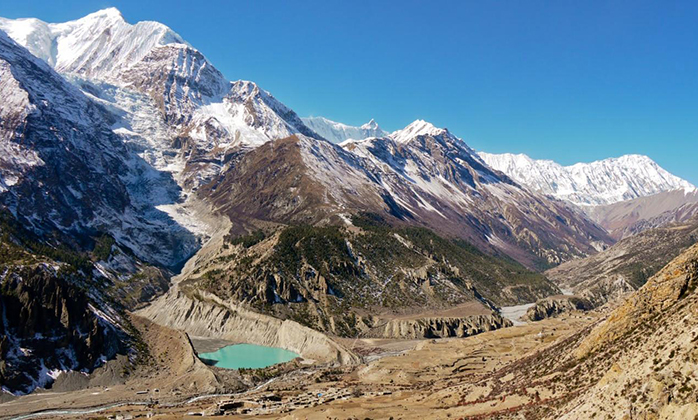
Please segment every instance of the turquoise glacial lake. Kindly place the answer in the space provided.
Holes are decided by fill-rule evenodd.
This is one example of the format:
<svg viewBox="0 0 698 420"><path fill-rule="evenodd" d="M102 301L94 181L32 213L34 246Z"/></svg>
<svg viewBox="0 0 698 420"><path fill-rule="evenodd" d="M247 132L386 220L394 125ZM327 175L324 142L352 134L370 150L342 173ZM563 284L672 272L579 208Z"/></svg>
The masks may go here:
<svg viewBox="0 0 698 420"><path fill-rule="evenodd" d="M252 368L261 368L290 361L300 356L296 353L285 349L248 344L236 344L224 347L214 352L206 353L200 353L198 356L204 363L218 367L229 369Z"/></svg>

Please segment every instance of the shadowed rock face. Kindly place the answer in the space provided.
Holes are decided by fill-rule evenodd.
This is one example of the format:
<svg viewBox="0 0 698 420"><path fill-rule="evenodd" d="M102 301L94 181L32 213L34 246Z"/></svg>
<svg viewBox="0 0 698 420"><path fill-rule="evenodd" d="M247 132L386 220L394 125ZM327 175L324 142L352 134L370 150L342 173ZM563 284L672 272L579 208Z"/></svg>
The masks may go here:
<svg viewBox="0 0 698 420"><path fill-rule="evenodd" d="M33 267L21 267L4 272L0 286L0 311L2 315L0 347L0 384L9 391L25 393L31 391L37 386L48 386L59 371L70 370L91 371L119 353L126 354L128 337L110 318L97 310L83 290L48 266L41 265Z"/></svg>
<svg viewBox="0 0 698 420"><path fill-rule="evenodd" d="M112 238L104 237L99 239L91 252L84 252L60 241L61 235L57 233L47 245L41 236L30 232L5 211L0 211L0 337L0 385L6 391L19 394L31 392L36 388L50 388L59 374L75 373L79 383L87 383L87 374L120 355L129 369L139 364L145 354L136 334L124 316L124 307L132 308L142 304L163 288L167 290L169 277L167 271L144 263L117 246ZM125 375L119 370L120 380Z"/></svg>
<svg viewBox="0 0 698 420"><path fill-rule="evenodd" d="M0 128L0 172L4 185L0 187L0 203L26 225L44 235L56 230L72 237L78 243L87 236L105 232L111 233L119 243L128 247L142 259L164 266L175 266L188 257L198 246L196 239L154 206L175 202L180 191L170 175L155 170L136 154L128 150L121 139L109 128L113 121L111 114L88 98L48 66L0 32L0 71L3 81L0 85L0 100L14 105L1 108L3 124Z"/></svg>

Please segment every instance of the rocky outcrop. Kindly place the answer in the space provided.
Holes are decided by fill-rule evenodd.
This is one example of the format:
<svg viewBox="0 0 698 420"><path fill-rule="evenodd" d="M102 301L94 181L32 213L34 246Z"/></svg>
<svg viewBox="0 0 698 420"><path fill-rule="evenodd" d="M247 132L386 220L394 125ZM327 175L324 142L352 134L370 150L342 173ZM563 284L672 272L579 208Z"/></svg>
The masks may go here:
<svg viewBox="0 0 698 420"><path fill-rule="evenodd" d="M549 417L558 419L601 418L630 418L663 419L694 418L698 411L698 382L694 374L698 368L698 352L695 345L696 341L698 302L698 245L694 245L669 264L609 315L607 319L595 327L574 350L575 362L583 365L574 372L593 372L600 379L591 387Z"/></svg>
<svg viewBox="0 0 698 420"><path fill-rule="evenodd" d="M593 304L587 299L574 296L558 296L548 298L538 301L535 305L528 309L526 313L522 318L529 321L537 321L556 316L562 313L576 310L585 311L593 309Z"/></svg>
<svg viewBox="0 0 698 420"><path fill-rule="evenodd" d="M698 245L695 245L663 269L640 289L632 295L586 338L576 353L581 357L598 348L623 336L637 327L638 325L666 314L682 299L690 295L695 300L694 292L698 283Z"/></svg>
<svg viewBox="0 0 698 420"><path fill-rule="evenodd" d="M59 372L71 370L90 372L107 360L128 352L129 336L119 328L116 314L107 314L94 307L84 290L69 282L52 267L41 264L34 267L5 268L0 283L0 313L2 317L0 324L0 383L4 389L17 393L28 393L39 387L49 387Z"/></svg>
<svg viewBox="0 0 698 420"><path fill-rule="evenodd" d="M512 326L511 321L503 318L498 314L478 315L466 317L435 317L412 319L393 319L373 328L367 332L366 336L374 338L416 339L431 338L466 337L501 328Z"/></svg>
<svg viewBox="0 0 698 420"><path fill-rule="evenodd" d="M282 348L296 352L306 359L311 359L324 363L352 364L360 360L358 356L323 334L290 320L282 320L254 312L235 303L224 301L214 295L202 292L197 292L190 296L181 291L178 287L174 287L167 294L156 301L150 306L140 311L139 314L159 324L186 331L189 335L226 339L230 341Z"/></svg>

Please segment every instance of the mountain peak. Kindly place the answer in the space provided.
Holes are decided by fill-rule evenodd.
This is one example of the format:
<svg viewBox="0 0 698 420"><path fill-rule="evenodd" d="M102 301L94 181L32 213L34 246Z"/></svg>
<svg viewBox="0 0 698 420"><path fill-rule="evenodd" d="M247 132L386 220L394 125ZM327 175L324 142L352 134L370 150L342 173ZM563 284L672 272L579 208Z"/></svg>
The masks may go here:
<svg viewBox="0 0 698 420"><path fill-rule="evenodd" d="M379 129L379 127L376 121L372 118L370 121L362 125L360 128L366 130L374 130Z"/></svg>
<svg viewBox="0 0 698 420"><path fill-rule="evenodd" d="M233 82L232 81L233 90L241 93L247 96L257 96L263 93L263 92L256 83L251 81L245 80L238 80Z"/></svg>
<svg viewBox="0 0 698 420"><path fill-rule="evenodd" d="M159 46L171 44L188 44L177 34L164 24L150 21L139 22L133 25L126 22L118 9L111 7L94 12L76 20L59 23L48 23L37 20L0 18L0 28L21 45L25 47L34 55L49 63L58 73L78 75L85 78L114 82L120 77L121 73L142 59Z"/></svg>
<svg viewBox="0 0 698 420"><path fill-rule="evenodd" d="M406 142L416 137L424 135L429 135L433 136L448 133L448 130L444 128L438 128L429 122L419 119L413 122L401 130L397 130L390 135L396 142Z"/></svg>
<svg viewBox="0 0 698 420"><path fill-rule="evenodd" d="M104 19L125 21L121 12L115 7L109 7L89 14L78 20L99 19Z"/></svg>

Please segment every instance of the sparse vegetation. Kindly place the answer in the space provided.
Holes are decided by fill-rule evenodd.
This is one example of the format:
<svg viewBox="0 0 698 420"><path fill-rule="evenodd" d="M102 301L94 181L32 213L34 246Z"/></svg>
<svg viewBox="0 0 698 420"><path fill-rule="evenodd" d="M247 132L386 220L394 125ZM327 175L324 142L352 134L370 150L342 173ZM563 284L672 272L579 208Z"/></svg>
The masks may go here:
<svg viewBox="0 0 698 420"><path fill-rule="evenodd" d="M112 247L114 246L115 242L114 238L109 235L105 234L97 238L94 248L92 252L93 257L98 261L104 261L108 260L110 256L112 251Z"/></svg>
<svg viewBox="0 0 698 420"><path fill-rule="evenodd" d="M370 317L359 315L378 307L399 312L408 308L448 308L473 300L489 301L498 304L514 304L557 293L557 289L543 276L530 271L511 259L484 254L466 241L444 238L425 228L391 226L376 214L364 213L353 216L352 223L360 230L337 226L320 226L298 225L282 227L279 232L262 234L258 232L236 238L232 243L240 248L230 249L214 260L215 265L200 275L199 286L222 297L232 297L261 311L283 318L289 318L309 327L348 337L354 337L371 324Z"/></svg>

